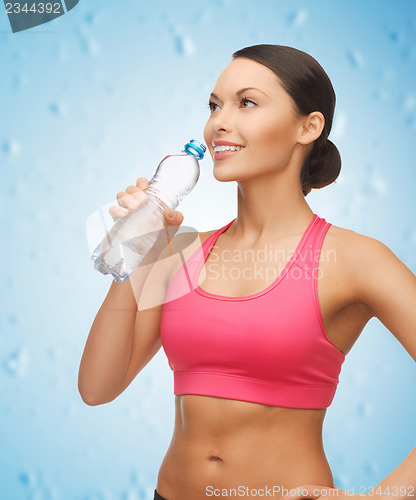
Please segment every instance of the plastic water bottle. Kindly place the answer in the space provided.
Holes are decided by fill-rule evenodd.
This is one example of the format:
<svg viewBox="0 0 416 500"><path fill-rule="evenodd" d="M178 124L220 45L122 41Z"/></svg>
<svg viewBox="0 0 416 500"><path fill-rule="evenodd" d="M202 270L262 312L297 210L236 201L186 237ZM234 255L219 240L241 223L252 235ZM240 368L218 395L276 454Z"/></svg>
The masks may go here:
<svg viewBox="0 0 416 500"><path fill-rule="evenodd" d="M114 280L120 283L126 280L139 265L151 248L155 245L161 232L165 232L164 211L167 207L175 209L183 198L193 189L200 176L200 169L198 161L203 158L206 149L204 145L194 140L190 140L185 146L181 154L167 155L159 164L146 192L148 198L138 210L129 213L116 221L91 256L95 268L103 274L112 274Z"/></svg>

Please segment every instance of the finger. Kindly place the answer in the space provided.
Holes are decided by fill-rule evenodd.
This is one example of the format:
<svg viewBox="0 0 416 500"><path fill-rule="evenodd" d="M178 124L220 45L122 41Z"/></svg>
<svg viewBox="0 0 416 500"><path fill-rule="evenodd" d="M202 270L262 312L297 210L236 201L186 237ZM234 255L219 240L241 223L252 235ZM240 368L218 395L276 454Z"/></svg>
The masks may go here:
<svg viewBox="0 0 416 500"><path fill-rule="evenodd" d="M143 190L139 188L139 187L131 185L130 185L124 190L129 194L133 194L137 192L141 192Z"/></svg>
<svg viewBox="0 0 416 500"><path fill-rule="evenodd" d="M116 205L109 208L109 212L114 221L115 221L119 218L126 216L129 213L127 208L124 208Z"/></svg>
<svg viewBox="0 0 416 500"><path fill-rule="evenodd" d="M131 195L137 200L142 203L147 200L147 196L142 189L138 188L140 187L130 185L126 188L125 192Z"/></svg>
<svg viewBox="0 0 416 500"><path fill-rule="evenodd" d="M130 196L124 191L117 193L116 198L119 205L119 206L127 208L127 196Z"/></svg>
<svg viewBox="0 0 416 500"><path fill-rule="evenodd" d="M148 188L149 186L147 179L144 177L139 177L136 182L136 186L143 190Z"/></svg>
<svg viewBox="0 0 416 500"><path fill-rule="evenodd" d="M164 218L166 222L170 225L180 225L182 222L184 218L183 214L170 208L169 208L164 211Z"/></svg>
<svg viewBox="0 0 416 500"><path fill-rule="evenodd" d="M161 250L164 250L170 254L168 255L173 255L174 250L173 249L171 243L180 226L179 224L166 223L163 230L161 230L156 241L155 246Z"/></svg>
<svg viewBox="0 0 416 500"><path fill-rule="evenodd" d="M329 489L333 489L328 487L317 485L308 485L300 487L301 498L302 496L313 499L317 499L323 495L323 494L327 493ZM302 494L307 493L307 496ZM321 492L324 491L324 493Z"/></svg>
<svg viewBox="0 0 416 500"><path fill-rule="evenodd" d="M329 487L322 487L318 485L301 485L290 489L291 494L282 496L280 500L301 500L307 498L314 499L318 499L322 494L322 490L327 490Z"/></svg>
<svg viewBox="0 0 416 500"><path fill-rule="evenodd" d="M136 210L146 201L147 197L143 192L138 193L134 196L125 192L120 192L117 194L117 198L118 204L122 207L127 208L131 210Z"/></svg>

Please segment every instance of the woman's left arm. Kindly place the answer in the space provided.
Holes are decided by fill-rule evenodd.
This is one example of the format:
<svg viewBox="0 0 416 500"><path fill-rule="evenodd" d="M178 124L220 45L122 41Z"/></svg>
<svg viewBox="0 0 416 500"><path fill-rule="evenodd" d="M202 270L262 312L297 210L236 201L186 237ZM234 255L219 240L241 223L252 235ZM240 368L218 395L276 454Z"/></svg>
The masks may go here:
<svg viewBox="0 0 416 500"><path fill-rule="evenodd" d="M408 267L383 243L375 239L354 233L353 238L355 240L351 247L353 252L349 259L354 275L353 281L358 301L367 305L370 310L397 339L416 363L416 277ZM380 493L373 496L377 499L382 498L385 491L386 497L391 496L416 500L416 445L399 466L395 469L375 487L375 491Z"/></svg>
<svg viewBox="0 0 416 500"><path fill-rule="evenodd" d="M383 243L375 239L351 231L348 242L344 247L347 253L346 257L356 302L365 304L370 310L397 339L416 363L416 277L408 267ZM349 490L342 490L337 487L333 488L324 487L317 485L298 485L298 493L283 496L281 500L299 500L306 498L325 500L332 498L359 500L366 496L370 500L388 500L393 498L402 500L416 500L416 445L400 464L391 473L375 486L371 494L359 494Z"/></svg>

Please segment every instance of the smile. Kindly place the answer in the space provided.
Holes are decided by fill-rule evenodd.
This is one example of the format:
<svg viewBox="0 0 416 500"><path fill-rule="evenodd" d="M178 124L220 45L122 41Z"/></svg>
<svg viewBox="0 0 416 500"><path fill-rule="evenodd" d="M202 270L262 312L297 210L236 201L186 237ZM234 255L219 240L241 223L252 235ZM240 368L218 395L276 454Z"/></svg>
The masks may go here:
<svg viewBox="0 0 416 500"><path fill-rule="evenodd" d="M242 147L237 147L231 146L233 147L225 146L218 146L214 148L214 159L217 160L222 160L237 154L244 149L246 148Z"/></svg>

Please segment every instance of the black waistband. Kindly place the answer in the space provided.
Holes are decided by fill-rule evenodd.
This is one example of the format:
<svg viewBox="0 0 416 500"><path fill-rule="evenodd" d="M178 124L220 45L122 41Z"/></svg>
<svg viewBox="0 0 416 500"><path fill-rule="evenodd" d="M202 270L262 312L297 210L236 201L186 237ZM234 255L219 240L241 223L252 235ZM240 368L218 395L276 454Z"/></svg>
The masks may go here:
<svg viewBox="0 0 416 500"><path fill-rule="evenodd" d="M159 494L155 488L154 492L154 496L153 500L167 500L167 499Z"/></svg>

